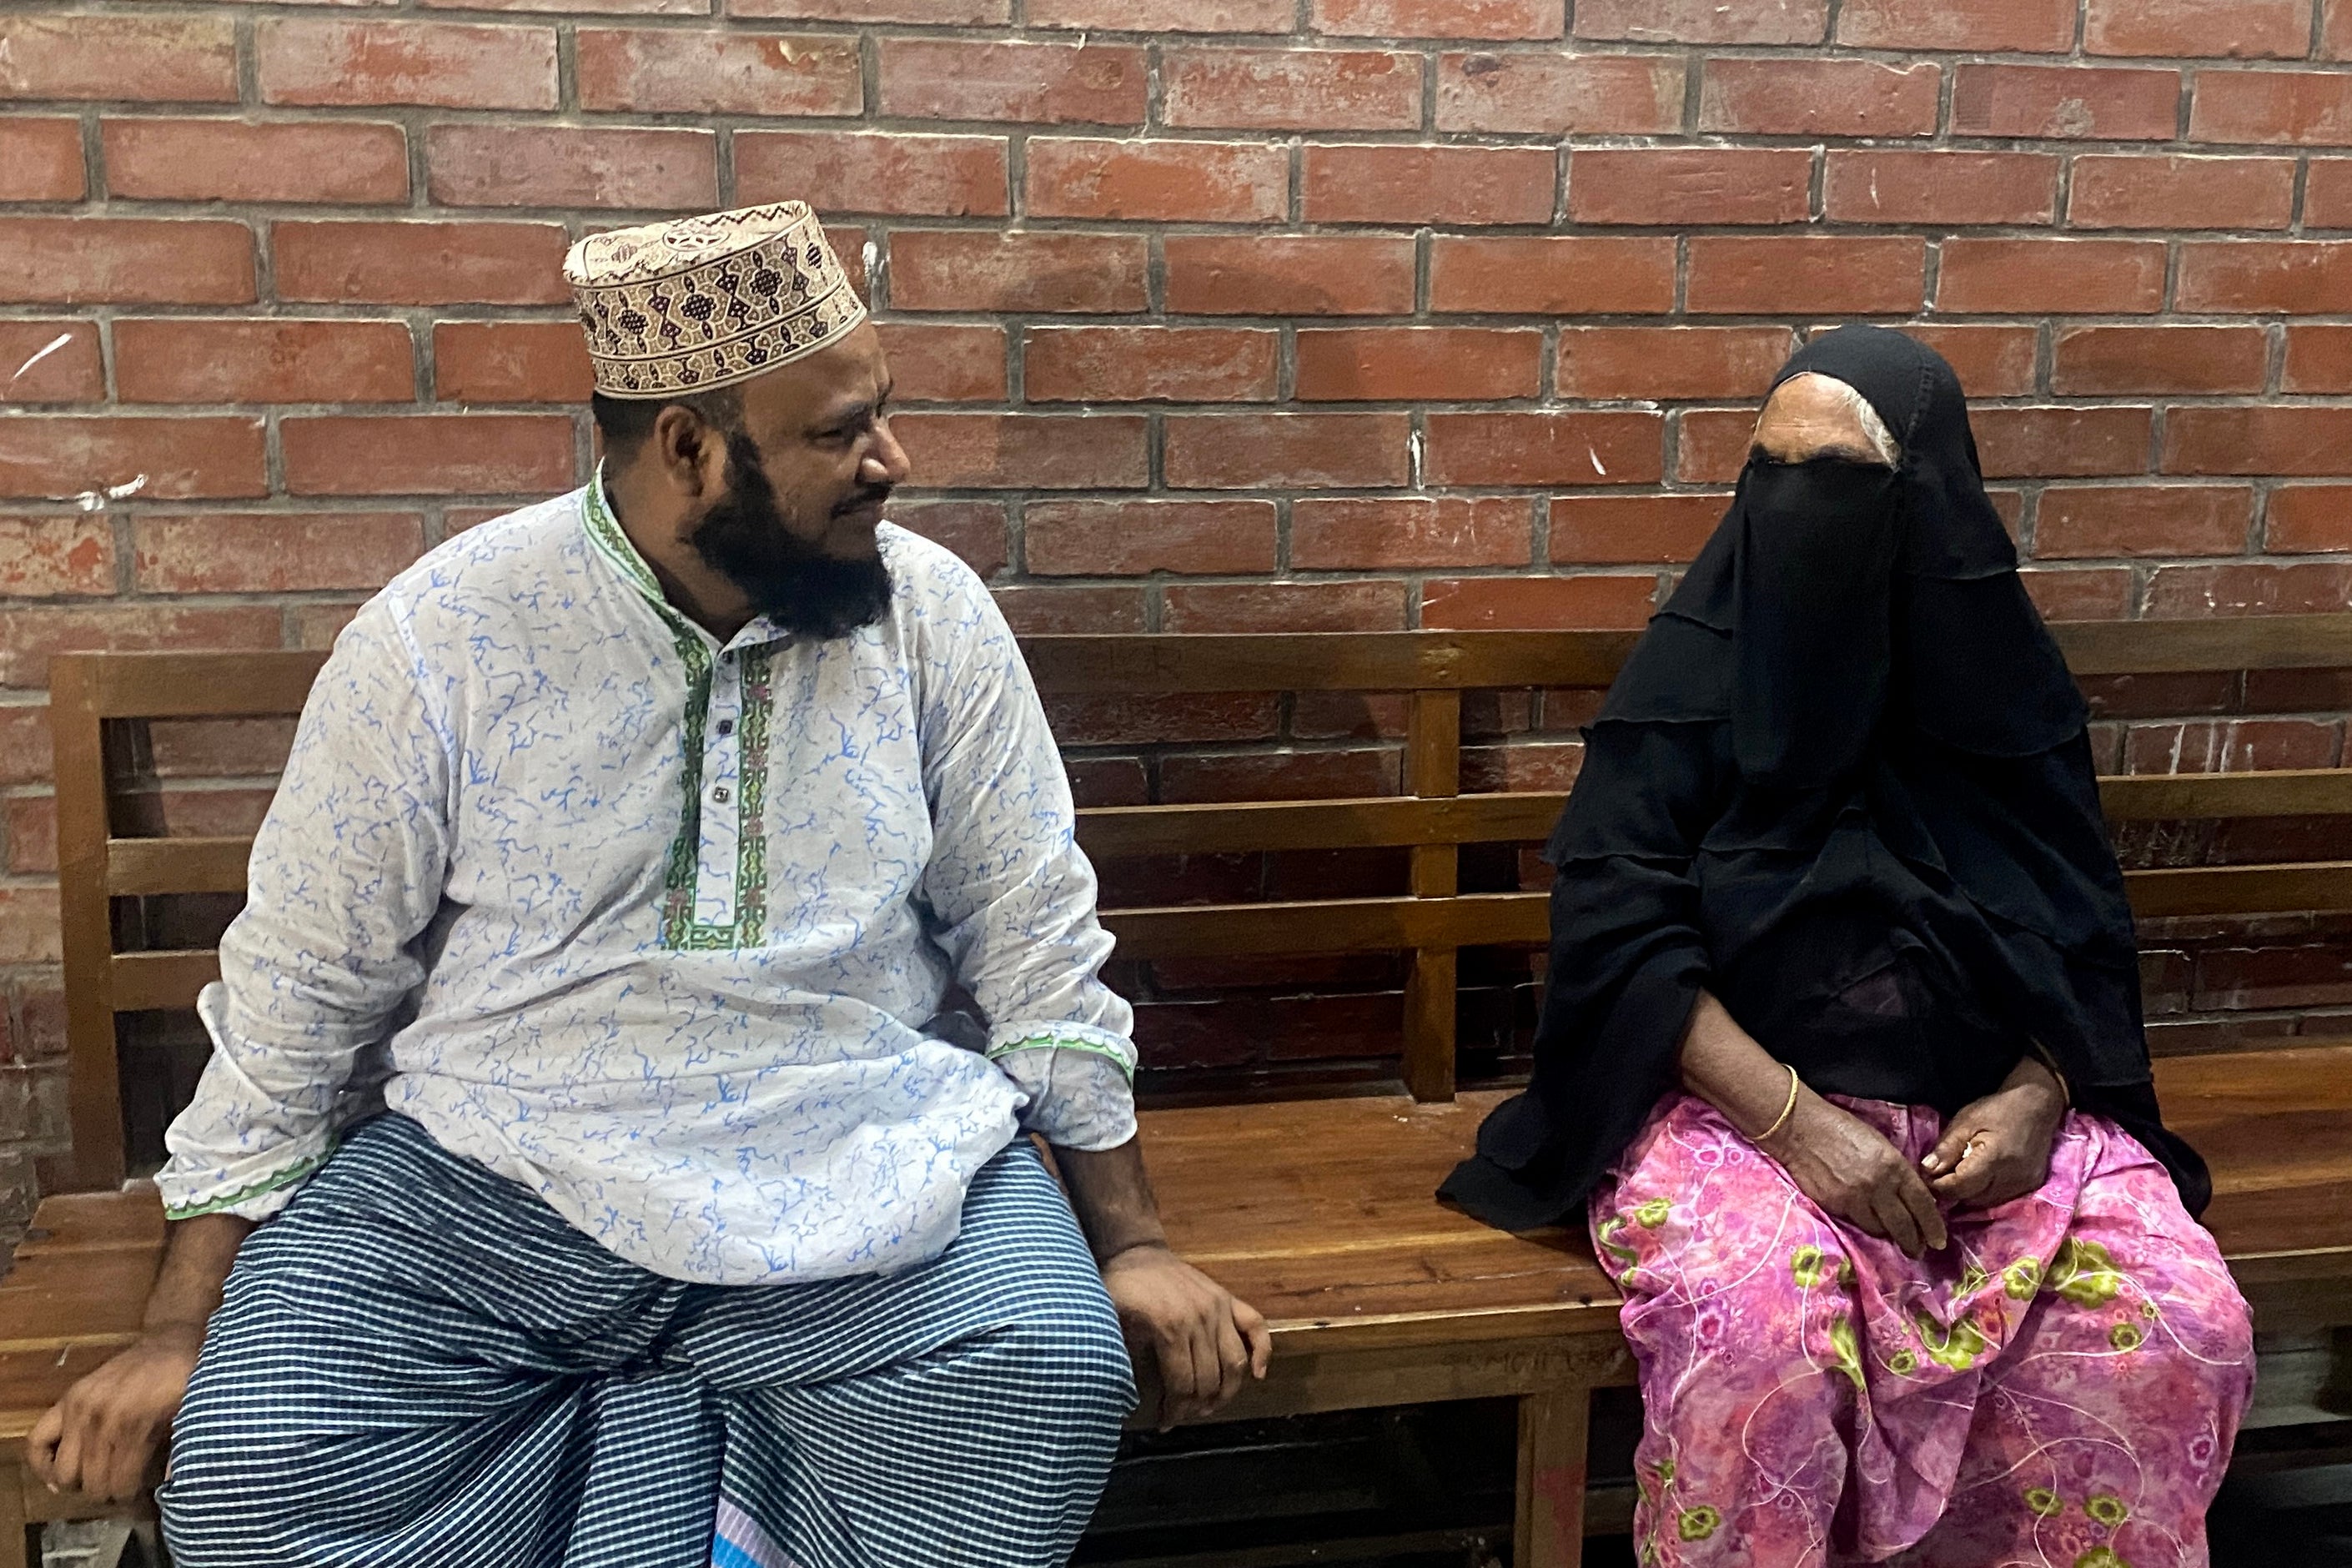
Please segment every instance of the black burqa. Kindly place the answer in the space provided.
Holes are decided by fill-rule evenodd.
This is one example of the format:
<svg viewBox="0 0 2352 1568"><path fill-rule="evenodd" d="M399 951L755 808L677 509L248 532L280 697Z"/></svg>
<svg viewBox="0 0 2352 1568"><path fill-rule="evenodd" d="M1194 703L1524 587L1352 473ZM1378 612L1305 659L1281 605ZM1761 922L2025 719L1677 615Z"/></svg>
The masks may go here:
<svg viewBox="0 0 2352 1568"><path fill-rule="evenodd" d="M2064 1073L2078 1107L2113 1118L2164 1162L2193 1214L2210 1193L2199 1156L2162 1127L2145 1047L2133 922L2099 807L2082 696L2017 574L2014 549L1984 489L1959 381L1942 357L1898 331L1851 326L1822 335L1790 360L1773 384L1811 371L1848 383L1870 403L1902 449L1896 468L1856 461L1749 462L1725 520L1635 648L1587 736L1586 762L1549 845L1552 942L1529 1089L1496 1109L1441 1194L1506 1229L1580 1222L1582 1202L1676 1079L1678 1044L1702 987L1816 1090L1956 1110L1996 1088L2032 1040Z"/></svg>

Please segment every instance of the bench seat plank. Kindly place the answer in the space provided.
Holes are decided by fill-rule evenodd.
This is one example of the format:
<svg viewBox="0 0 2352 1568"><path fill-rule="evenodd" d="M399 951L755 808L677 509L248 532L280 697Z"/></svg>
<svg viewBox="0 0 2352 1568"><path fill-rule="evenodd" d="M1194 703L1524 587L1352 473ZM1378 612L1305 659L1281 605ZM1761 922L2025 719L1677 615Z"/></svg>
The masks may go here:
<svg viewBox="0 0 2352 1568"><path fill-rule="evenodd" d="M1563 1231L1509 1237L1432 1200L1435 1183L1470 1149L1478 1123L1501 1096L1482 1092L1451 1102L1418 1103L1404 1096L1374 1096L1157 1110L1143 1118L1152 1177L1175 1248L1269 1315L1287 1339L1332 1338L1326 1331L1351 1323L1385 1325L1384 1338L1410 1337L1404 1321L1428 1317L1432 1337L1458 1338L1465 1312L1514 1319L1521 1334L1613 1329L1616 1292L1593 1262L1581 1236Z"/></svg>
<svg viewBox="0 0 2352 1568"><path fill-rule="evenodd" d="M56 1252L120 1245L153 1246L162 1241L165 1225L152 1184L140 1181L119 1192L61 1194L44 1198L15 1256L20 1262Z"/></svg>
<svg viewBox="0 0 2352 1568"><path fill-rule="evenodd" d="M1616 1296L1577 1229L1507 1236L1433 1201L1433 1187L1471 1146L1478 1123L1503 1095L1488 1090L1443 1104L1373 1096L1153 1110L1143 1117L1156 1188L1176 1247L1270 1316L1282 1356L1399 1355L1418 1347L1516 1342L1532 1347L1614 1331ZM2269 1328L2283 1326L2315 1291L2336 1296L2352 1275L2352 1042L2159 1060L2156 1069L2169 1119L2213 1164L2217 1196L2206 1218ZM152 1185L116 1194L59 1195L44 1200L14 1269L0 1281L0 1452L15 1448L47 1401L133 1331L161 1250L162 1214Z"/></svg>
<svg viewBox="0 0 2352 1568"><path fill-rule="evenodd" d="M1433 1201L1434 1185L1471 1147L1478 1123L1502 1095L1489 1090L1444 1104L1374 1096L1154 1110L1143 1117L1155 1184L1175 1247L1270 1316L1285 1357L1504 1341L1541 1342L1613 1331L1616 1297L1576 1229L1507 1236ZM2336 1293L2352 1275L2352 1042L2159 1060L2156 1071L2170 1120L2213 1164L2217 1197L2206 1217L2251 1297L2318 1281ZM0 1447L11 1447L71 1378L132 1333L159 1256L163 1225L154 1189L142 1184L119 1194L58 1195L43 1202L26 1246L0 1286Z"/></svg>
<svg viewBox="0 0 2352 1568"><path fill-rule="evenodd" d="M1614 1293L1575 1230L1507 1237L1432 1201L1431 1194L1501 1095L1486 1091L1443 1105L1378 1096L1158 1110L1144 1117L1155 1179L1175 1246L1273 1319L1285 1374L1235 1405L1234 1415L1379 1402L1409 1386L1418 1398L1511 1391L1585 1359L1593 1380L1619 1381ZM2159 1086L2174 1124L2197 1142L2215 1168L2217 1196L2207 1218L2268 1330L2326 1323L2352 1270L2352 1045L2330 1044L2159 1061ZM142 1183L121 1193L53 1196L41 1205L26 1246L0 1286L0 1458L15 1458L38 1415L70 1384L132 1337L160 1253L163 1222L154 1190Z"/></svg>

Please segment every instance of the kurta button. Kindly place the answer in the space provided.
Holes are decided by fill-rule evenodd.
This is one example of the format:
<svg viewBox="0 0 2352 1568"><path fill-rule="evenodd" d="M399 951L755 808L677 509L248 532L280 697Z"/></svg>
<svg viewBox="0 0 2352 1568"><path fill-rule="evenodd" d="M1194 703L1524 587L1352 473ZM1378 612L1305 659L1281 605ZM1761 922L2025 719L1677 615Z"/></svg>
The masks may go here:
<svg viewBox="0 0 2352 1568"><path fill-rule="evenodd" d="M734 727L734 721L722 719L716 724L716 733L721 737L725 737L732 733Z"/></svg>
<svg viewBox="0 0 2352 1568"><path fill-rule="evenodd" d="M723 805L730 799L730 792L727 786L721 785L714 788L711 793L714 802Z"/></svg>

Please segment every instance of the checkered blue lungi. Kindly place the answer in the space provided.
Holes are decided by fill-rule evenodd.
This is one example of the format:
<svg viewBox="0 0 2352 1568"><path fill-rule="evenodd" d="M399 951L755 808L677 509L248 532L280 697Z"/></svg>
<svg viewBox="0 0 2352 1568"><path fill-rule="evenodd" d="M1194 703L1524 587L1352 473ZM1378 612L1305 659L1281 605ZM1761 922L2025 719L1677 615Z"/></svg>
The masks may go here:
<svg viewBox="0 0 2352 1568"><path fill-rule="evenodd" d="M1043 1568L1068 1558L1102 1489L1135 1387L1112 1309L1063 1194L1025 1139L986 1165L970 1188L960 1237L939 1259L897 1275L748 1289L690 1285L658 1277L606 1252L522 1188L442 1149L404 1117L383 1115L359 1128L289 1207L245 1244L173 1431L171 1476L161 1494L166 1538L177 1568Z"/></svg>

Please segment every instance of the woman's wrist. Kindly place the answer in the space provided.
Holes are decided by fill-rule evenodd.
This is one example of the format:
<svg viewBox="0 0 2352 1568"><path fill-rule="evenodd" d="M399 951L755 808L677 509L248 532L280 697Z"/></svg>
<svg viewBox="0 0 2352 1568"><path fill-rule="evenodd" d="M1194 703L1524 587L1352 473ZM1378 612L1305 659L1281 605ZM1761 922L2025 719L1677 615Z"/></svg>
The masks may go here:
<svg viewBox="0 0 2352 1568"><path fill-rule="evenodd" d="M2032 1115L2053 1136L2069 1110L2069 1101L2063 1079L2045 1064L2029 1053L2003 1081L2002 1094L2024 1100Z"/></svg>
<svg viewBox="0 0 2352 1568"><path fill-rule="evenodd" d="M2049 1049L2037 1040L2029 1039L2026 1058L2037 1065L2050 1077L2063 1106L2069 1110L2073 1105L2072 1088Z"/></svg>
<svg viewBox="0 0 2352 1568"><path fill-rule="evenodd" d="M2039 1097L2046 1097L2063 1110L2069 1104L2069 1097L2064 1080L2047 1061L2034 1052L2029 1050L2005 1078L2002 1088L2009 1090L2028 1090Z"/></svg>
<svg viewBox="0 0 2352 1568"><path fill-rule="evenodd" d="M1789 1068L1768 1053L1709 993L1699 992L1677 1053L1678 1076L1685 1089L1709 1104L1752 1142L1759 1131L1772 1126L1789 1106L1791 1082Z"/></svg>
<svg viewBox="0 0 2352 1568"><path fill-rule="evenodd" d="M1785 1099L1771 1120L1758 1131L1748 1135L1750 1142L1761 1148L1787 1131L1792 1122L1803 1088L1800 1075L1794 1068L1783 1065L1787 1079L1787 1090Z"/></svg>

